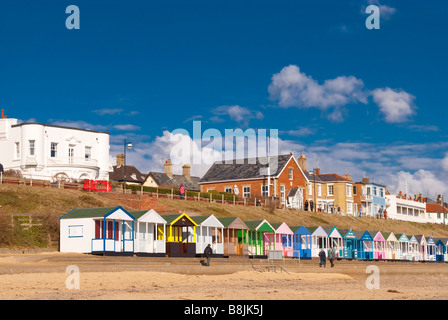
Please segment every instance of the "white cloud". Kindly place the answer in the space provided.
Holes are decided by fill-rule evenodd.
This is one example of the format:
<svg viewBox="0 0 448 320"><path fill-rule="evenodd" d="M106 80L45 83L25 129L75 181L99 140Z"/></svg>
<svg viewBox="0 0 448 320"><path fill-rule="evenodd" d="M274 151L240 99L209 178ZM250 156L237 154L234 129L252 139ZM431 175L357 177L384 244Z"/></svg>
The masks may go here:
<svg viewBox="0 0 448 320"><path fill-rule="evenodd" d="M124 131L139 131L141 128L139 126L131 124L122 124L120 125L114 125L113 128L117 130Z"/></svg>
<svg viewBox="0 0 448 320"><path fill-rule="evenodd" d="M408 192L408 195L422 194L433 198L438 194L447 194L448 190L448 186L446 182L432 172L427 170L420 169L414 173L409 172L401 171L391 178L388 188L394 193L397 194L400 190L404 193Z"/></svg>
<svg viewBox="0 0 448 320"><path fill-rule="evenodd" d="M364 86L363 81L353 76L340 76L334 79L325 80L323 84L320 84L310 76L300 71L299 67L295 65L290 65L285 67L278 73L273 75L271 83L268 88L271 99L278 100L279 107L317 108L324 110L333 107L337 107L345 105L349 103L359 103L357 102L367 103L367 96L363 90Z"/></svg>
<svg viewBox="0 0 448 320"><path fill-rule="evenodd" d="M379 0L369 0L368 3L370 5L376 5L379 7L380 13L380 17L386 20L390 20L393 15L397 12L396 8L391 7L386 5L383 5L379 3ZM364 7L363 13L365 13L365 9Z"/></svg>
<svg viewBox="0 0 448 320"><path fill-rule="evenodd" d="M445 152L445 157L442 159L441 164L443 169L448 172L448 151L446 154Z"/></svg>
<svg viewBox="0 0 448 320"><path fill-rule="evenodd" d="M116 115L120 114L123 110L124 109L112 108L102 108L104 109L93 110L92 112L102 116L105 115Z"/></svg>
<svg viewBox="0 0 448 320"><path fill-rule="evenodd" d="M390 88L386 88L382 89L376 89L372 91L373 99L376 104L378 104L380 111L385 117L386 122L393 123L400 123L408 121L410 116L415 114L414 96L402 90L397 91Z"/></svg>
<svg viewBox="0 0 448 320"><path fill-rule="evenodd" d="M222 115L228 116L232 120L246 127L251 119L256 119L260 120L264 118L264 115L260 111L256 111L237 105L233 105L229 106L225 104L224 106L220 106L216 108L213 112L216 116L212 117L213 118L209 119L215 122L220 122L223 120L218 116L224 116Z"/></svg>

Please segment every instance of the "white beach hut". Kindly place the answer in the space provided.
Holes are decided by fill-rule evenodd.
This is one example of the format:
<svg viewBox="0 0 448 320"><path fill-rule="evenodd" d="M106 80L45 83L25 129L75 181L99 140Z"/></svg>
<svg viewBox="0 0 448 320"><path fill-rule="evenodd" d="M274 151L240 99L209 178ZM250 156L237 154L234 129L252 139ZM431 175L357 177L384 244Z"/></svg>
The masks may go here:
<svg viewBox="0 0 448 320"><path fill-rule="evenodd" d="M75 209L60 217L60 252L67 252L90 253L111 254L134 254L134 222L135 218L128 212L120 206L118 207Z"/></svg>
<svg viewBox="0 0 448 320"><path fill-rule="evenodd" d="M164 256L166 251L166 227L167 221L160 216L155 210L151 209L152 210L136 211L130 212L136 220L135 235L135 252L141 256Z"/></svg>
<svg viewBox="0 0 448 320"><path fill-rule="evenodd" d="M212 249L215 256L224 256L224 236L223 238L224 230L224 225L213 215L208 216L193 216L189 217L197 224L196 233L197 233L196 244L196 255L202 255L204 251L208 244L211 244Z"/></svg>

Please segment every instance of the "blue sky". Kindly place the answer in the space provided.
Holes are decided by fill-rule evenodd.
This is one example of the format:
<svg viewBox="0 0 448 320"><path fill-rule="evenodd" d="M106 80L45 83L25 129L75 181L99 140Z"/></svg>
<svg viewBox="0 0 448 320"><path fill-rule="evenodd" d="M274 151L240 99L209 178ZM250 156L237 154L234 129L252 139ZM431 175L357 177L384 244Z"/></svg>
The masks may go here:
<svg viewBox="0 0 448 320"><path fill-rule="evenodd" d="M388 185L392 191L404 190L406 183L410 192L423 193L434 198L437 193L448 193L448 142L446 101L448 65L447 25L448 5L441 1L330 1L113 1L31 1L3 0L0 5L0 105L8 116L25 120L110 131L112 156L121 151L123 138L131 139L135 147L129 153L128 162L137 166L141 171L160 170L164 159L170 155L169 134L176 129L183 128L192 134L192 120L201 121L202 129L214 128L223 133L228 128L279 129L279 152L307 153L309 167L319 166L323 172L351 173L355 181L365 176ZM380 30L368 30L364 24L368 16L364 9L370 4L376 4L381 10ZM65 8L76 4L80 10L80 30L67 30ZM202 175L207 165L192 166L195 174Z"/></svg>

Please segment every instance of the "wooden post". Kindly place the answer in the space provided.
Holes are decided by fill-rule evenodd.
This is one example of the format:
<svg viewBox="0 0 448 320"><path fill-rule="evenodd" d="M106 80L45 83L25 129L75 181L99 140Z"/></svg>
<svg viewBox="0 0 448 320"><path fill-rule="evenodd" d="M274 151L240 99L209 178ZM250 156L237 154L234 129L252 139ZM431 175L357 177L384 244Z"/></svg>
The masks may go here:
<svg viewBox="0 0 448 320"><path fill-rule="evenodd" d="M222 194L222 204L224 204L224 194Z"/></svg>
<svg viewBox="0 0 448 320"><path fill-rule="evenodd" d="M158 186L156 189L156 198L158 198L159 197L158 192Z"/></svg>
<svg viewBox="0 0 448 320"><path fill-rule="evenodd" d="M213 194L209 193L210 197L210 202L212 202L212 195Z"/></svg>
<svg viewBox="0 0 448 320"><path fill-rule="evenodd" d="M171 190L171 199L173 199L173 187Z"/></svg>
<svg viewBox="0 0 448 320"><path fill-rule="evenodd" d="M200 192L198 192L197 202L198 201L200 200Z"/></svg>
<svg viewBox="0 0 448 320"><path fill-rule="evenodd" d="M235 206L235 195L233 195L233 203Z"/></svg>

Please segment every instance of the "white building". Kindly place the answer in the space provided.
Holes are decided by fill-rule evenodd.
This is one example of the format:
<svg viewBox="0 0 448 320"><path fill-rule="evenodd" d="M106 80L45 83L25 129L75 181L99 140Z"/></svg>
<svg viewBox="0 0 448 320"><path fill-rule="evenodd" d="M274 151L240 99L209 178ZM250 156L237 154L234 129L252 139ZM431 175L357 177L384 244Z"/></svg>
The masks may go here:
<svg viewBox="0 0 448 320"><path fill-rule="evenodd" d="M426 222L426 203L421 201L417 201L405 196L386 195L386 202L387 218L398 220L415 222L424 223Z"/></svg>
<svg viewBox="0 0 448 320"><path fill-rule="evenodd" d="M79 179L109 180L109 172L110 168L109 159L109 133L97 131L73 128L39 123L23 123L19 124L17 119L8 119L2 115L0 122L0 162L6 171L11 169L20 171L25 178L56 181L61 180L68 182Z"/></svg>

